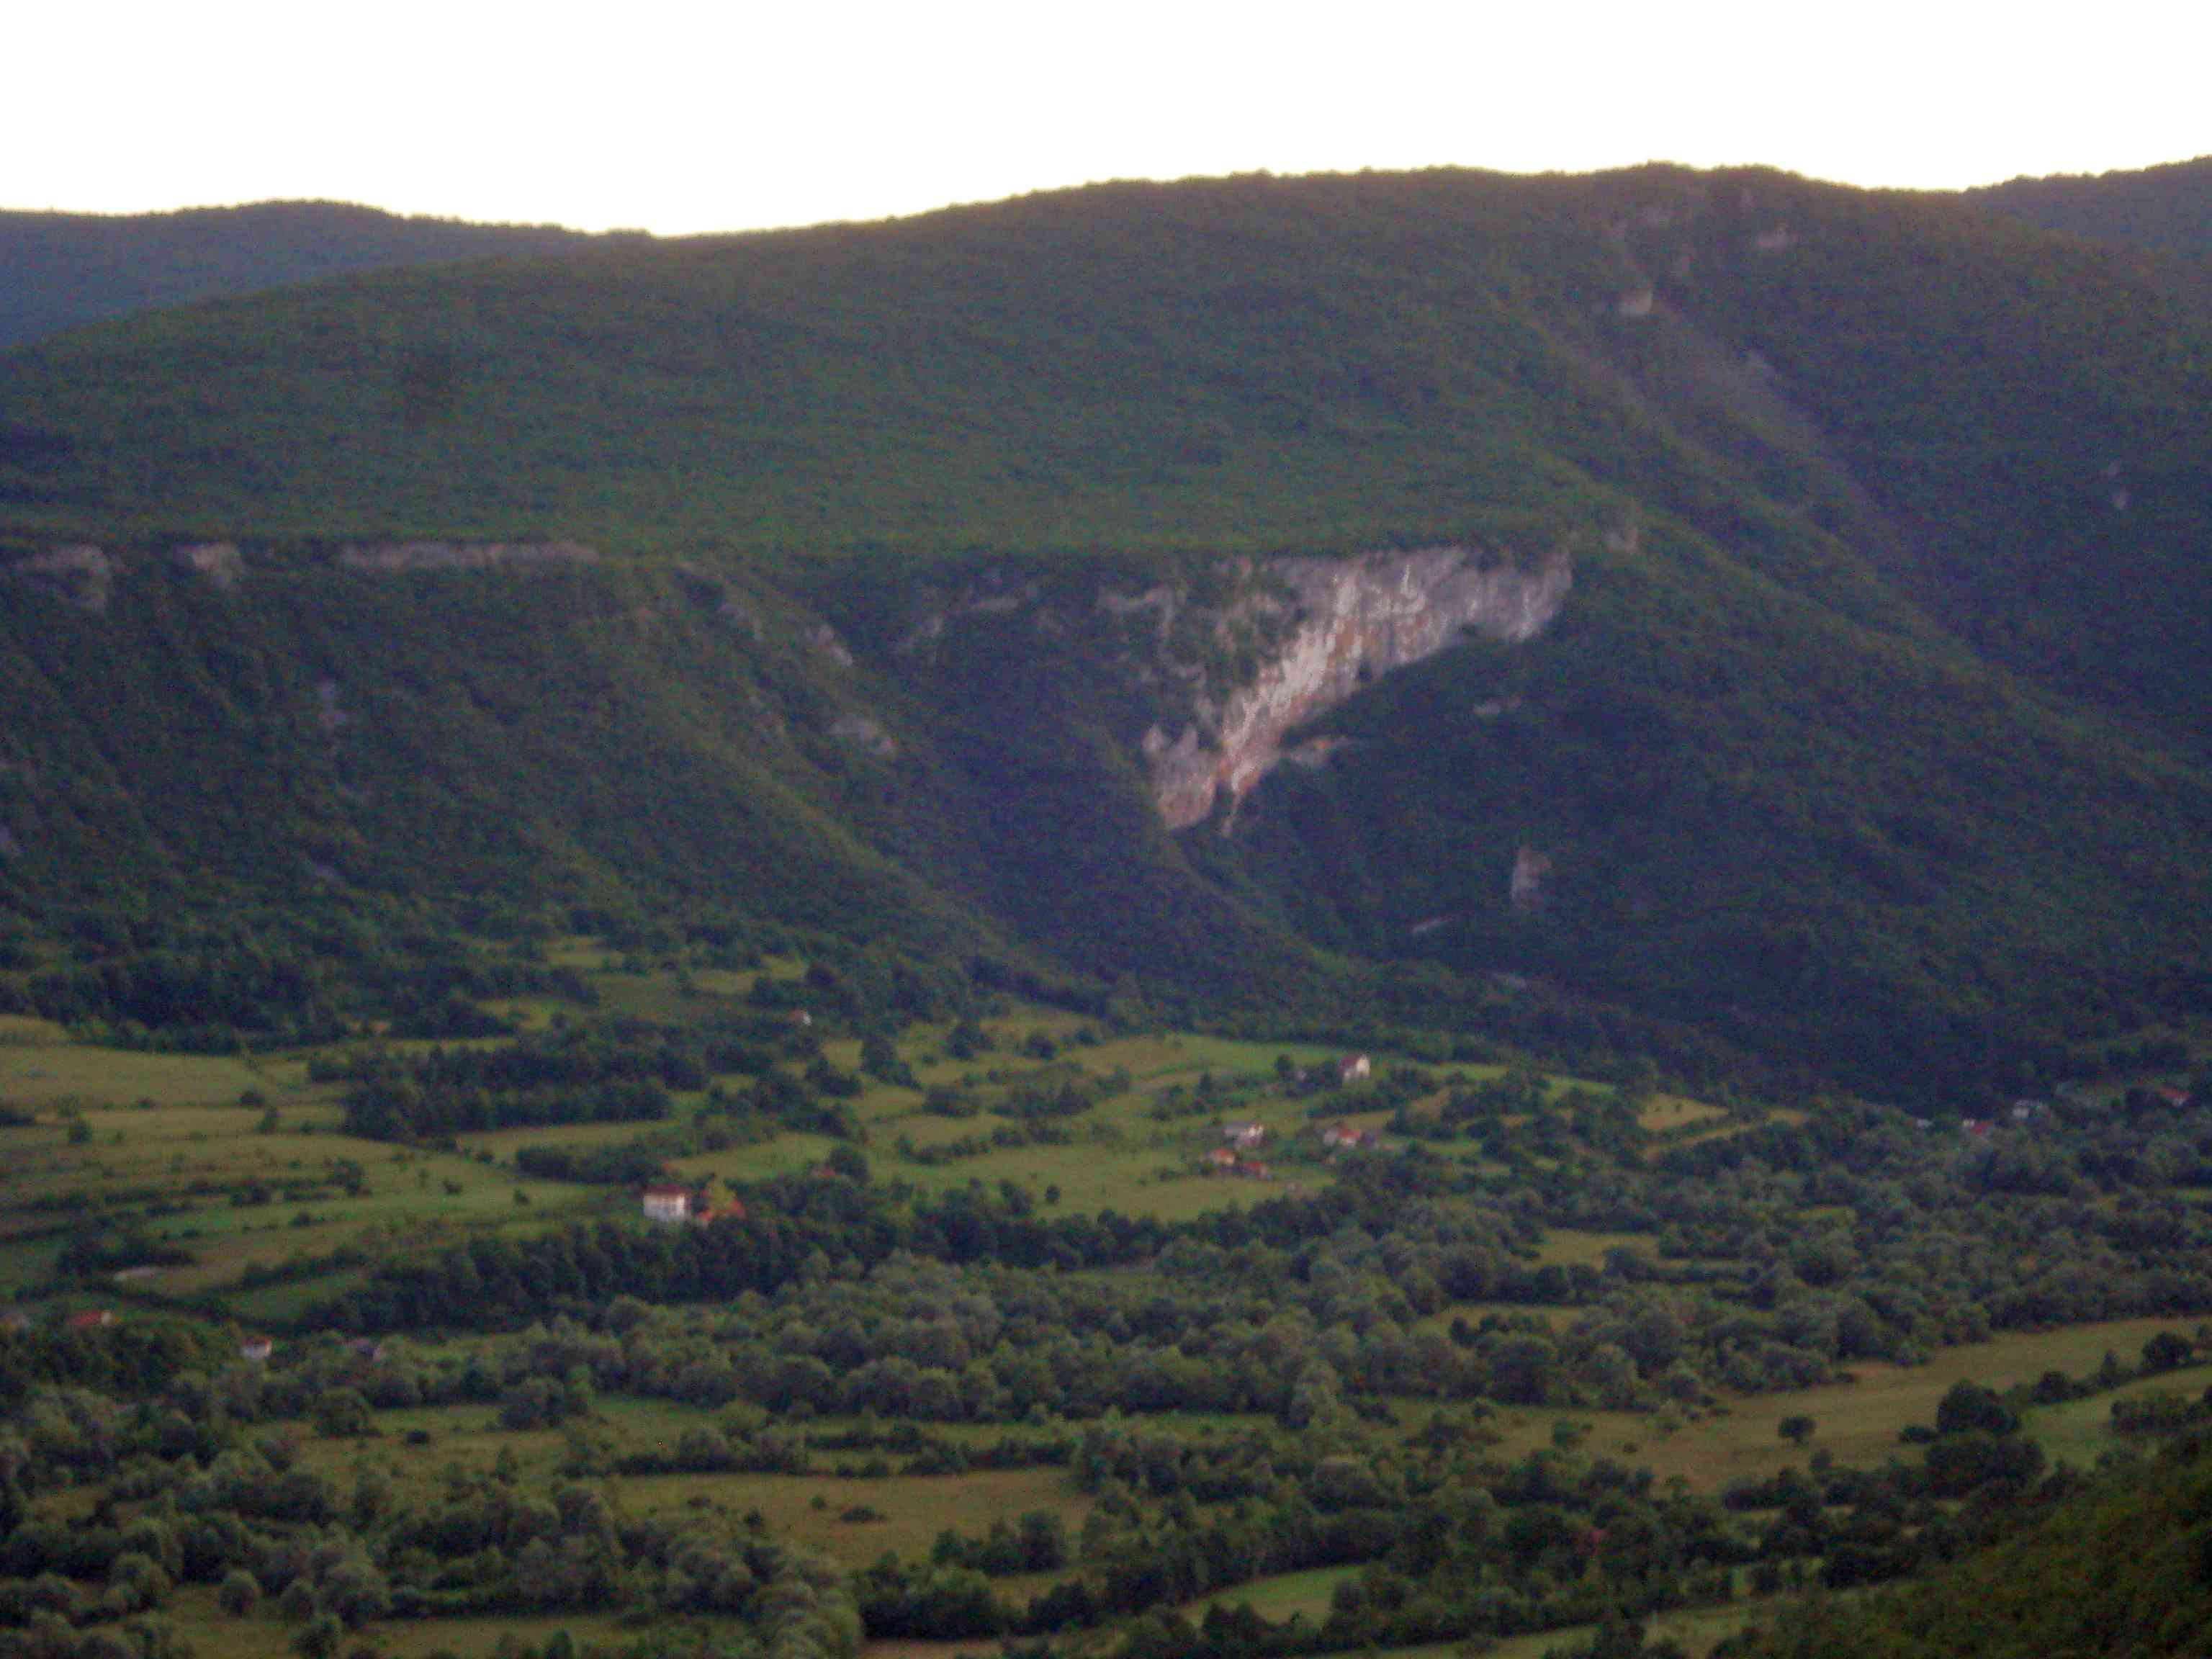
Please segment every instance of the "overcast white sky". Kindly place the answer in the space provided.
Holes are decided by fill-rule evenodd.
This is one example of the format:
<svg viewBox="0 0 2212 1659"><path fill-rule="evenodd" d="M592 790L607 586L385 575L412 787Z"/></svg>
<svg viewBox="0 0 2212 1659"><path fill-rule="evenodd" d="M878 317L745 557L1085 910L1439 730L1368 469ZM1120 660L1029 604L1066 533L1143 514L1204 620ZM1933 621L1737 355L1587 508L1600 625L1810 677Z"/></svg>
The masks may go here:
<svg viewBox="0 0 2212 1659"><path fill-rule="evenodd" d="M0 106L0 206L119 212L280 198L328 198L470 218L687 232L874 217L1105 178L1464 165L1516 171L1583 170L1662 158L1700 165L1759 161L1854 184L1952 187L2028 173L2133 167L2212 152L2212 0L2106 0L2094 6L1957 0L1541 4L1120 0L1118 4L845 3L397 0L343 6L319 0L79 1L9 7L9 92Z"/></svg>

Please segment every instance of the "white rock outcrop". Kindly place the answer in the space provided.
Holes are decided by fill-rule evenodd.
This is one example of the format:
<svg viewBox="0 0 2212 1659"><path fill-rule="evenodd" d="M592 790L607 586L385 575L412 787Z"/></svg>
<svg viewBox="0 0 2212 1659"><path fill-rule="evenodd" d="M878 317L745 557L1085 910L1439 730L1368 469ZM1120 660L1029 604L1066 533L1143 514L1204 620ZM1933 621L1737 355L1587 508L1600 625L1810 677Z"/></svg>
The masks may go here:
<svg viewBox="0 0 2212 1659"><path fill-rule="evenodd" d="M0 567L0 573L24 582L94 613L106 610L116 571L116 562L99 546L88 544L74 544L54 548Z"/></svg>
<svg viewBox="0 0 2212 1659"><path fill-rule="evenodd" d="M1531 915L1539 913L1547 906L1555 866L1552 855L1538 848L1525 845L1519 848L1509 878L1508 894L1510 908L1517 915Z"/></svg>
<svg viewBox="0 0 2212 1659"><path fill-rule="evenodd" d="M868 715L848 712L836 719L829 727L830 734L837 740L854 745L880 759L895 760L900 753L898 744L879 721Z"/></svg>
<svg viewBox="0 0 2212 1659"><path fill-rule="evenodd" d="M245 574L245 562L240 549L233 542L212 542L183 544L173 550L177 562L224 592L234 588Z"/></svg>
<svg viewBox="0 0 2212 1659"><path fill-rule="evenodd" d="M1293 595L1300 619L1249 684L1214 701L1200 699L1196 719L1176 737L1155 726L1142 743L1154 799L1170 828L1182 829L1206 820L1224 793L1233 809L1286 755L1283 745L1289 732L1344 702L1374 678L1426 659L1470 635L1506 641L1525 641L1556 617L1571 587L1571 565L1563 554L1528 568L1488 561L1470 547L1442 547L1342 559L1284 558L1268 568Z"/></svg>
<svg viewBox="0 0 2212 1659"><path fill-rule="evenodd" d="M498 567L597 562L599 553L587 546L564 541L527 543L459 543L434 539L391 543L349 545L339 553L339 563L349 568L387 573L431 569L481 569Z"/></svg>

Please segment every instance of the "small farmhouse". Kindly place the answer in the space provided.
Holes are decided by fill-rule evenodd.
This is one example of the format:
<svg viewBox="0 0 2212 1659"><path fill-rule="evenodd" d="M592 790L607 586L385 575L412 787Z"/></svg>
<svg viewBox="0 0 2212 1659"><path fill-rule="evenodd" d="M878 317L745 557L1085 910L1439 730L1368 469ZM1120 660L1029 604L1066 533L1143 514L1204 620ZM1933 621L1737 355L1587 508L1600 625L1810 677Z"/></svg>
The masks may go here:
<svg viewBox="0 0 2212 1659"><path fill-rule="evenodd" d="M1345 1124L1332 1124L1322 1129L1321 1137L1324 1146L1333 1151L1362 1147L1372 1147L1377 1144L1378 1137L1373 1130Z"/></svg>
<svg viewBox="0 0 2212 1659"><path fill-rule="evenodd" d="M1226 1144L1236 1148L1247 1150L1256 1147L1264 1142L1267 1133L1266 1127L1255 1121L1229 1122L1222 1126L1223 1139Z"/></svg>
<svg viewBox="0 0 2212 1659"><path fill-rule="evenodd" d="M97 1309L72 1313L64 1322L64 1328L71 1332L82 1332L112 1328L117 1322L117 1316L111 1310Z"/></svg>
<svg viewBox="0 0 2212 1659"><path fill-rule="evenodd" d="M691 1212L690 1218L694 1225L706 1225L723 1220L743 1220L748 1212L742 1202L733 1199L722 1203L701 1205Z"/></svg>
<svg viewBox="0 0 2212 1659"><path fill-rule="evenodd" d="M273 1340L265 1334L248 1334L241 1338L239 1346L239 1352L241 1358L251 1364L265 1364L273 1353Z"/></svg>
<svg viewBox="0 0 2212 1659"><path fill-rule="evenodd" d="M1343 1057L1335 1062L1335 1073L1340 1085L1347 1085L1369 1079L1371 1076L1371 1062L1366 1054Z"/></svg>
<svg viewBox="0 0 2212 1659"><path fill-rule="evenodd" d="M645 1188L642 1202L643 1214L647 1220L665 1224L683 1224L690 1218L692 1195L688 1188L672 1183L657 1183Z"/></svg>
<svg viewBox="0 0 2212 1659"><path fill-rule="evenodd" d="M1206 1153L1203 1161L1209 1170L1215 1172L1227 1172L1235 1170L1239 1162L1238 1154L1231 1147L1224 1146L1212 1149Z"/></svg>

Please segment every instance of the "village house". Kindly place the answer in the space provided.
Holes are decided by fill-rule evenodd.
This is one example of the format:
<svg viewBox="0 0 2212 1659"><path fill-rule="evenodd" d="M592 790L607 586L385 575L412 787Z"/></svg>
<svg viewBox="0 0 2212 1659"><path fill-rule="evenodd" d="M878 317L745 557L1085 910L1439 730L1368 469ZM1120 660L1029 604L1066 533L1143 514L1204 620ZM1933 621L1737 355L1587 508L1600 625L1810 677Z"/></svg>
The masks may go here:
<svg viewBox="0 0 2212 1659"><path fill-rule="evenodd" d="M1265 1181L1272 1180L1269 1166L1263 1162L1239 1158L1233 1166L1232 1173L1242 1178Z"/></svg>
<svg viewBox="0 0 2212 1659"><path fill-rule="evenodd" d="M2172 1085L2159 1085L2153 1087L2152 1093L2166 1105L2179 1109L2188 1107L2191 1098L2189 1090Z"/></svg>
<svg viewBox="0 0 2212 1659"><path fill-rule="evenodd" d="M1961 1121L1960 1132L1970 1138L1986 1139L1990 1134L1993 1126L1991 1120L1978 1118L1966 1118Z"/></svg>
<svg viewBox="0 0 2212 1659"><path fill-rule="evenodd" d="M82 1311L70 1315L64 1322L64 1329L72 1332L83 1332L110 1328L116 1324L118 1316L111 1310L105 1308Z"/></svg>
<svg viewBox="0 0 2212 1659"><path fill-rule="evenodd" d="M1346 1085L1370 1079L1372 1071L1370 1060L1365 1054L1341 1058L1335 1062L1335 1073L1339 1084Z"/></svg>
<svg viewBox="0 0 2212 1659"><path fill-rule="evenodd" d="M694 1225L705 1225L725 1220L743 1220L748 1212L741 1201L732 1199L720 1204L703 1204L694 1210L690 1218Z"/></svg>
<svg viewBox="0 0 2212 1659"><path fill-rule="evenodd" d="M1341 1123L1327 1125L1320 1133L1323 1146L1332 1150L1339 1150L1375 1146L1380 1139L1373 1130Z"/></svg>
<svg viewBox="0 0 2212 1659"><path fill-rule="evenodd" d="M2048 1109L2046 1103L2036 1099L2022 1098L2013 1102L2009 1109L2010 1121L2016 1124L2027 1124L2045 1115Z"/></svg>
<svg viewBox="0 0 2212 1659"><path fill-rule="evenodd" d="M1267 1131L1264 1126L1254 1121L1229 1122L1222 1126L1223 1138L1227 1144L1240 1150L1247 1150L1257 1147L1265 1140Z"/></svg>
<svg viewBox="0 0 2212 1659"><path fill-rule="evenodd" d="M1235 1170L1239 1162L1237 1153L1227 1146L1209 1150L1205 1155L1203 1162L1209 1170L1215 1172L1230 1172Z"/></svg>
<svg viewBox="0 0 2212 1659"><path fill-rule="evenodd" d="M239 1352L241 1358L251 1364L265 1364L273 1353L273 1339L264 1334L249 1334L243 1336L239 1344Z"/></svg>
<svg viewBox="0 0 2212 1659"><path fill-rule="evenodd" d="M690 1218L692 1194L690 1190L679 1185L670 1183L654 1183L645 1188L642 1200L643 1214L647 1220L665 1224L683 1224Z"/></svg>

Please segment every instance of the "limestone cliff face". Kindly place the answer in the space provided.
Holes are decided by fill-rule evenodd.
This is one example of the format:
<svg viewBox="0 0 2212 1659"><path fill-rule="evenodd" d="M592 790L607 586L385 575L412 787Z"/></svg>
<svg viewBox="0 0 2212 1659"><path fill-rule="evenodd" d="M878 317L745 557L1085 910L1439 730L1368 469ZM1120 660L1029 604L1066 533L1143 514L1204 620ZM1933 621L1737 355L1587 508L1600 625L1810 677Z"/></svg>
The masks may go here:
<svg viewBox="0 0 2212 1659"><path fill-rule="evenodd" d="M339 554L339 562L349 568L388 573L434 569L483 569L500 567L597 562L599 556L594 550L571 542L552 541L532 543L458 543L432 540L412 541L346 546Z"/></svg>
<svg viewBox="0 0 2212 1659"><path fill-rule="evenodd" d="M1532 638L1556 616L1571 587L1571 564L1563 554L1529 568L1488 562L1472 548L1441 548L1340 559L1285 559L1268 568L1293 598L1297 622L1249 683L1218 698L1200 697L1194 720L1175 737L1155 726L1143 743L1154 799L1170 827L1180 830L1206 820L1224 792L1233 808L1282 760L1316 758L1282 749L1287 733L1342 703L1369 681L1425 659L1469 635L1513 642Z"/></svg>

